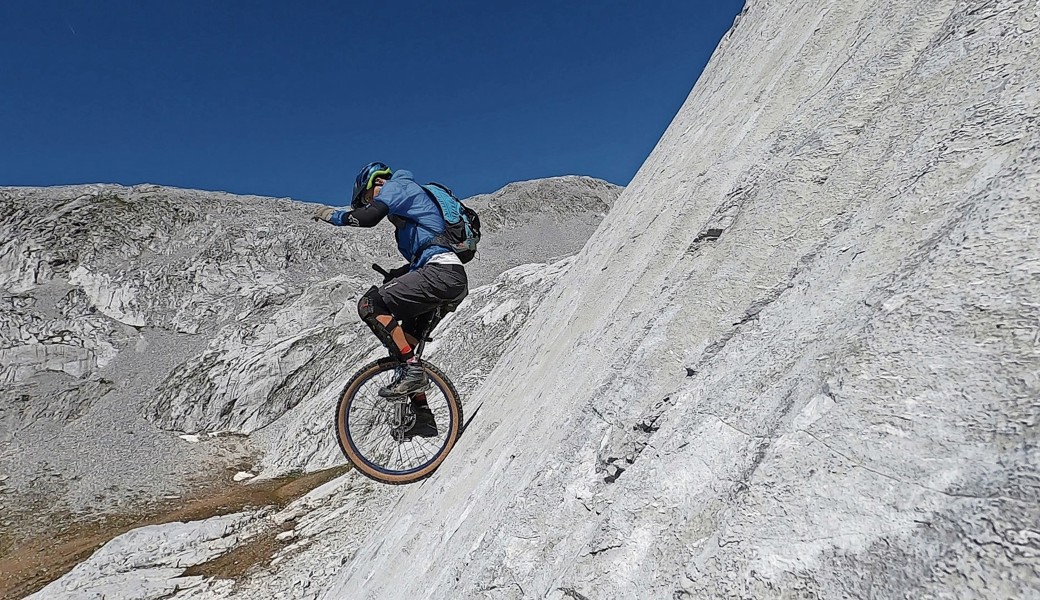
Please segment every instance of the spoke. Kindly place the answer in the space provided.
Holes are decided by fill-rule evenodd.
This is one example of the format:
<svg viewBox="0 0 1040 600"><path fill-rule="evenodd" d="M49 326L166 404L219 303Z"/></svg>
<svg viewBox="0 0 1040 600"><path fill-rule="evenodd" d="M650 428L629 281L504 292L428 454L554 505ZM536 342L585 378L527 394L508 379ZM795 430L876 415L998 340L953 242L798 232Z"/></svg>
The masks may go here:
<svg viewBox="0 0 1040 600"><path fill-rule="evenodd" d="M396 459L394 464L400 466L403 461L401 451L402 447L401 443L396 446ZM398 470L403 470L402 468Z"/></svg>
<svg viewBox="0 0 1040 600"><path fill-rule="evenodd" d="M420 464L425 461L420 455L417 449L418 444L414 442L416 438L413 438L412 442L413 443L409 444L412 455L415 459L415 462L411 463L414 465Z"/></svg>
<svg viewBox="0 0 1040 600"><path fill-rule="evenodd" d="M359 386L352 401L347 418L348 432L355 448L365 461L388 471L404 471L422 467L437 456L445 448L452 423L452 413L444 390L435 385L426 391L426 399L438 428L438 435L429 438L414 436L399 442L395 439L392 422L395 409L394 402L378 396L377 391L392 380L394 372L388 369L377 373Z"/></svg>

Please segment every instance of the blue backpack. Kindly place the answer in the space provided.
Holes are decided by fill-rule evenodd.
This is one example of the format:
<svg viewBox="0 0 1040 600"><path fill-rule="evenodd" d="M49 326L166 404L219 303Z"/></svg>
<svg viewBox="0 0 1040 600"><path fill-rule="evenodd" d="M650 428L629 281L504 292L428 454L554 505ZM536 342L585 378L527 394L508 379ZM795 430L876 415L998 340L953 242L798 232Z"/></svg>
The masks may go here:
<svg viewBox="0 0 1040 600"><path fill-rule="evenodd" d="M452 249L463 263L467 263L474 258L481 235L479 217L475 211L463 205L450 189L443 185L432 182L422 187L440 209L446 223L446 228L444 233L437 236L423 247L417 254L430 245L442 245Z"/></svg>

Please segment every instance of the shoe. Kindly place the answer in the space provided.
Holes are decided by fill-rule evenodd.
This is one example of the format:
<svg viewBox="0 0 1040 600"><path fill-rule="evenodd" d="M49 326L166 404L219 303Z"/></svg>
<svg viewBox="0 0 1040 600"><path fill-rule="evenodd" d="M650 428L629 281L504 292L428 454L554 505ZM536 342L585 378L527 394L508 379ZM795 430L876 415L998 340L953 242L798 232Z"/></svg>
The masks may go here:
<svg viewBox="0 0 1040 600"><path fill-rule="evenodd" d="M386 398L408 395L428 389L430 385L429 379L419 361L414 363L407 363L397 368L397 374L394 380L388 385L382 388L378 392L379 396Z"/></svg>
<svg viewBox="0 0 1040 600"><path fill-rule="evenodd" d="M427 438L437 436L439 432L436 424L435 417L427 404L417 405L413 402L412 405L415 417L415 421L411 428L404 432L405 437L422 437Z"/></svg>

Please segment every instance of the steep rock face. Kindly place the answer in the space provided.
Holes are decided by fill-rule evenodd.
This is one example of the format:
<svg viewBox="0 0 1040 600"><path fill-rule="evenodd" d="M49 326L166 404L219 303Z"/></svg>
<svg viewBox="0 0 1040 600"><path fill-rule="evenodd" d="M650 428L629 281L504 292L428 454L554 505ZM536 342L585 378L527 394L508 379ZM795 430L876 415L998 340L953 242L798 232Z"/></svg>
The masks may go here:
<svg viewBox="0 0 1040 600"><path fill-rule="evenodd" d="M659 144L561 282L490 375L477 397L483 411L430 484L408 488L378 520L390 524L364 542L323 597L524 598L847 596L1027 597L1040 586L1036 563L1040 498L1037 434L1040 360L1036 338L1040 291L1040 171L1037 4L1026 0L846 3L820 0L802 3L750 2Z"/></svg>

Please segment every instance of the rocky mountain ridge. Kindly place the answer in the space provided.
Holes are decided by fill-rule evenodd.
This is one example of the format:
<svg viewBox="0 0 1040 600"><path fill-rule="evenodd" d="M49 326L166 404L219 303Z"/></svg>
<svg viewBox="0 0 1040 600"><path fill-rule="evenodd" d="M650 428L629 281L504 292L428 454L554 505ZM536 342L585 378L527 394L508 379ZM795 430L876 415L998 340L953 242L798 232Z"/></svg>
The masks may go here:
<svg viewBox="0 0 1040 600"><path fill-rule="evenodd" d="M333 227L310 220L315 206L292 201L144 185L137 186L92 185L49 188L0 188L0 287L5 308L0 316L0 484L7 493L0 504L42 531L52 510L36 511L41 505L90 518L152 499L180 494L208 470L222 471L231 462L252 460L252 469L269 477L344 462L327 430L308 423L278 431L295 439L270 438L289 447L317 442L320 457L290 452L262 442L260 432L375 350L374 339L356 319L356 297L380 278L368 268L372 261L395 267L399 261L389 225L370 230ZM594 228L620 189L600 180L566 177L546 190L544 206L576 206L560 224L572 223L575 230ZM550 231L525 232L524 258L533 261L574 253L585 240L575 235L557 239ZM512 221L485 227L485 241L494 246L496 236L521 230L539 211L538 206L501 209ZM473 284L496 277L510 261L482 244L480 256L468 266ZM206 443L190 444L176 435L201 433ZM314 409L328 425L328 397ZM495 194L481 200L486 210L495 210Z"/></svg>

